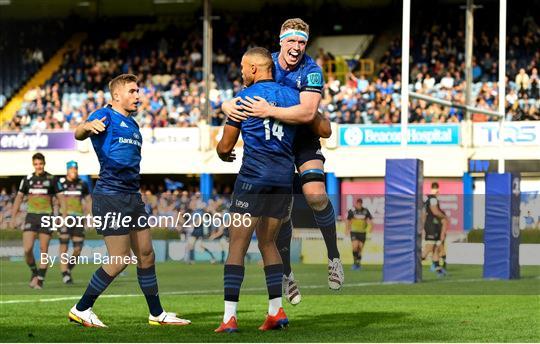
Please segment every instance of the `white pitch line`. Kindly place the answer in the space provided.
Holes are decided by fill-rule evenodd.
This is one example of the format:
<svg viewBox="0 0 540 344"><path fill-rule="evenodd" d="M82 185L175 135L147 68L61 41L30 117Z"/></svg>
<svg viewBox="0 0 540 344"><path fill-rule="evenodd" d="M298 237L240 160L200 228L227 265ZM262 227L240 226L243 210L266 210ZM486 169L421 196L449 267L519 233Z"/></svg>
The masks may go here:
<svg viewBox="0 0 540 344"><path fill-rule="evenodd" d="M12 300L0 301L0 304L11 304L44 302L52 302L74 300L80 299L80 296L74 296L70 297L63 297L39 299ZM182 295L205 294L215 294L222 293L224 289L210 289L208 290L201 290L179 291L167 292L159 293L162 295ZM399 283L368 282L361 283L345 284L345 288L352 287L375 286L394 285ZM473 282L490 281L483 279L478 278L474 279L444 280L432 281L438 283L464 283ZM132 297L142 297L144 294L112 294L110 295L106 294L99 297L102 298L109 298ZM328 288L328 285L310 285L306 286L302 286L302 289L315 289ZM242 291L263 291L267 289L264 287L254 287L250 288L243 288ZM540 279L540 275L533 278L536 279Z"/></svg>

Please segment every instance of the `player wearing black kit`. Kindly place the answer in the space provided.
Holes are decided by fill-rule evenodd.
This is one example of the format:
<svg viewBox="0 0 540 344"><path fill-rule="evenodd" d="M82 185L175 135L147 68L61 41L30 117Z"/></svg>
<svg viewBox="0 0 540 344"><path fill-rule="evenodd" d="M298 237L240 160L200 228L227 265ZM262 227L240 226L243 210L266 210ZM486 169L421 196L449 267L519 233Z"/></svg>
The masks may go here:
<svg viewBox="0 0 540 344"><path fill-rule="evenodd" d="M40 247L40 254L47 254L52 232L50 228L42 226L42 217L53 215L53 196L57 197L60 202L62 210L64 205L61 186L55 177L44 170L45 164L45 158L42 153L37 153L32 156L33 165L35 172L22 179L17 195L14 202L12 213L12 227L16 228L16 217L24 196L28 196L27 214L25 220L23 232L23 244L25 260L31 271L30 287L36 289L42 289L47 269L47 264L40 264L39 269L37 268L33 250L36 237L39 237Z"/></svg>
<svg viewBox="0 0 540 344"><path fill-rule="evenodd" d="M66 212L68 216L72 216L76 219L90 213L90 207L91 201L87 184L78 177L78 163L72 160L67 163L67 176L59 178L59 182L62 188L66 206ZM64 283L69 284L73 283L71 273L76 264L77 258L81 253L85 236L83 223L76 223L72 226L66 226L60 229L59 242L60 240L59 250L60 256L67 254L70 238L73 246L73 251L66 265L65 259L60 259L61 263L62 279Z"/></svg>

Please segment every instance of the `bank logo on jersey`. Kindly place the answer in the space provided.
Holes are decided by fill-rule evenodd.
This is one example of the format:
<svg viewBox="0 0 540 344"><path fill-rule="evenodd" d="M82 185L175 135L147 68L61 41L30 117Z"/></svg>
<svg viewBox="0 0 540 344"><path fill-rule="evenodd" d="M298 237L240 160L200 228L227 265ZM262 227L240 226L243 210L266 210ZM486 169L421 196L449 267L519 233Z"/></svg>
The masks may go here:
<svg viewBox="0 0 540 344"><path fill-rule="evenodd" d="M310 73L307 75L308 85L306 86L318 87L322 86L322 77L320 73Z"/></svg>

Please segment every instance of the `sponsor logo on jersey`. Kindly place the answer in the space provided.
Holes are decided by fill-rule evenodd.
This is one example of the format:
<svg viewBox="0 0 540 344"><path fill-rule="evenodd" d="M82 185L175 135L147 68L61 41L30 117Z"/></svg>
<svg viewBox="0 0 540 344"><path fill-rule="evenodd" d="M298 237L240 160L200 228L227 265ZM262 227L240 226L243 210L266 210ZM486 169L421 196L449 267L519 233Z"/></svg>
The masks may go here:
<svg viewBox="0 0 540 344"><path fill-rule="evenodd" d="M245 209L249 207L249 202L244 201L236 200L235 204L238 208L242 208Z"/></svg>
<svg viewBox="0 0 540 344"><path fill-rule="evenodd" d="M140 147L141 146L141 142L137 140L129 138L119 137L119 143L126 143L135 145Z"/></svg>

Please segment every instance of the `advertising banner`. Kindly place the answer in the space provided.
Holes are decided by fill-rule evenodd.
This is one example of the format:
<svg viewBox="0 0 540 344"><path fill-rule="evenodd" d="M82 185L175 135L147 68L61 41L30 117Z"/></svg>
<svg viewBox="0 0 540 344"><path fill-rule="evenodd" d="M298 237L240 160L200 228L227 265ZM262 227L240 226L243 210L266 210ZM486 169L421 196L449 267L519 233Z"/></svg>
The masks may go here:
<svg viewBox="0 0 540 344"><path fill-rule="evenodd" d="M503 145L519 145L523 146L540 145L540 123L532 122L505 122L503 128L502 133ZM475 146L496 146L500 144L499 140L500 126L499 122L489 122L485 123L474 123L473 128L473 142Z"/></svg>
<svg viewBox="0 0 540 344"><path fill-rule="evenodd" d="M401 127L398 125L340 125L339 130L339 142L340 146L376 146L401 145ZM441 124L435 125L423 124L411 125L408 126L409 138L408 144L413 145L460 145L460 124Z"/></svg>
<svg viewBox="0 0 540 344"><path fill-rule="evenodd" d="M74 133L71 131L46 131L42 132L33 132L29 133L23 132L0 132L0 150L30 150L30 151L46 149L67 150L73 150L77 148L76 141L74 137Z"/></svg>

